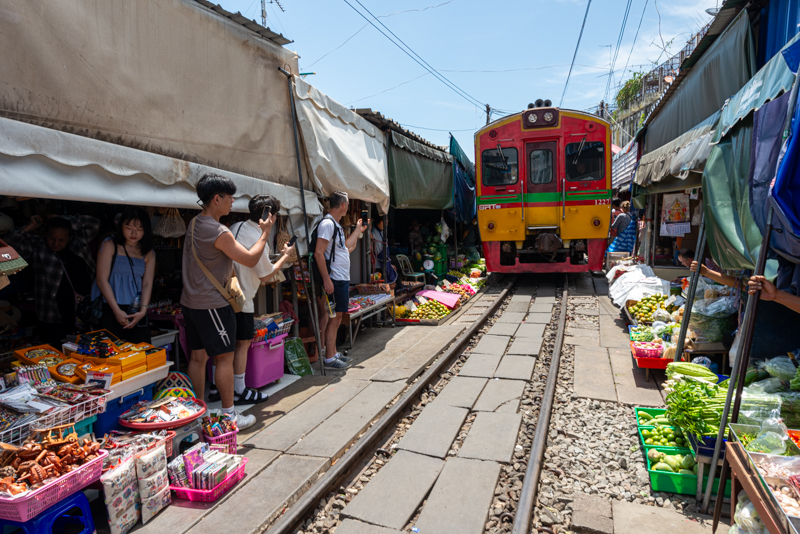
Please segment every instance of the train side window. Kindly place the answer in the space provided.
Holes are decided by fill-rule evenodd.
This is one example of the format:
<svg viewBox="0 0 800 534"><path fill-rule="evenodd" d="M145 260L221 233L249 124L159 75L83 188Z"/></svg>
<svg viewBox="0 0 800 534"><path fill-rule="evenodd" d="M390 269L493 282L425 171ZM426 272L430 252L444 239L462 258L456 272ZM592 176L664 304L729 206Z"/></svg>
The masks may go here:
<svg viewBox="0 0 800 534"><path fill-rule="evenodd" d="M553 155L551 150L545 149L539 149L530 151L529 172L529 180L531 184L538 185L551 183L553 178Z"/></svg>
<svg viewBox="0 0 800 534"><path fill-rule="evenodd" d="M601 142L591 142L581 141L581 142L566 144L565 157L566 178L570 181L592 181L604 179L605 167L605 159L604 144Z"/></svg>
<svg viewBox="0 0 800 534"><path fill-rule="evenodd" d="M482 177L483 185L488 186L502 186L515 184L518 180L518 154L516 148L502 148L502 154L496 149L483 150L482 155L483 168Z"/></svg>

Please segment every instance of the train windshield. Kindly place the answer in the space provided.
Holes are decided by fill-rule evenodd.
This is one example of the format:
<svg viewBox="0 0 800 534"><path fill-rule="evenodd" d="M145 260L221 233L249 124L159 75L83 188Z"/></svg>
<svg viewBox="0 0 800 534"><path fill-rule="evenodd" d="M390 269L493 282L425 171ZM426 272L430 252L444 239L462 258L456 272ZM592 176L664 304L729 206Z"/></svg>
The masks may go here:
<svg viewBox="0 0 800 534"><path fill-rule="evenodd" d="M483 173L483 184L487 186L500 186L509 185L517 183L518 177L518 156L516 148L502 148L502 153L497 149L484 150L482 153Z"/></svg>
<svg viewBox="0 0 800 534"><path fill-rule="evenodd" d="M551 150L545 149L537 149L530 152L529 172L530 178L530 183L536 185L552 183L553 174L553 155Z"/></svg>
<svg viewBox="0 0 800 534"><path fill-rule="evenodd" d="M565 152L566 174L567 181L591 181L604 179L605 165L605 159L604 144L601 142L586 142L585 139L580 142L567 144Z"/></svg>

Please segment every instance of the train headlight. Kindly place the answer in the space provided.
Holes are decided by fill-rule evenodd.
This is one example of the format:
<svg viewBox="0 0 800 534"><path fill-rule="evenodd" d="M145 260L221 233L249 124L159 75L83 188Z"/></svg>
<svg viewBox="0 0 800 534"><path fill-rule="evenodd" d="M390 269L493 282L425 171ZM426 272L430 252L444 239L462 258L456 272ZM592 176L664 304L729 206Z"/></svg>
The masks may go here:
<svg viewBox="0 0 800 534"><path fill-rule="evenodd" d="M495 228L495 224L493 222L489 222L487 225L487 227L489 230L493 230Z"/></svg>
<svg viewBox="0 0 800 534"><path fill-rule="evenodd" d="M547 122L551 122L553 119L553 114L550 112L546 112L544 115L544 120Z"/></svg>
<svg viewBox="0 0 800 534"><path fill-rule="evenodd" d="M600 219L596 218L592 221L593 226L598 227L602 224L601 223Z"/></svg>

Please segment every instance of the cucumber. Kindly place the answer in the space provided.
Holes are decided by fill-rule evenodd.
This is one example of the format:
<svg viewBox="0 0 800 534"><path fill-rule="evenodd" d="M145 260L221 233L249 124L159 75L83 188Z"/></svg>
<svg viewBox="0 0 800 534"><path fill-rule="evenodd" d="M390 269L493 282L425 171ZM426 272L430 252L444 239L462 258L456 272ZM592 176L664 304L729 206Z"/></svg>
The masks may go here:
<svg viewBox="0 0 800 534"><path fill-rule="evenodd" d="M639 410L638 415L640 419L651 420L655 418L650 414L646 412L640 411Z"/></svg>
<svg viewBox="0 0 800 534"><path fill-rule="evenodd" d="M656 471L660 471L673 473L675 472L670 466L665 463L661 462L658 463L652 466L651 470Z"/></svg>

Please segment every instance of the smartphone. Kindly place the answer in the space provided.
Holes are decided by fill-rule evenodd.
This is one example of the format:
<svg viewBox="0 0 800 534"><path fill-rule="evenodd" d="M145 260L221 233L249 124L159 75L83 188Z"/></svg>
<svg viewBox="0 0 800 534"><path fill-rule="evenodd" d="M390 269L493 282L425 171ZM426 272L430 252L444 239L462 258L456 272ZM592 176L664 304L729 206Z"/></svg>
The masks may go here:
<svg viewBox="0 0 800 534"><path fill-rule="evenodd" d="M269 216L271 215L269 206L267 206L263 209L262 213L261 220L267 221Z"/></svg>
<svg viewBox="0 0 800 534"><path fill-rule="evenodd" d="M295 235L293 235L287 244L289 247L293 246L296 242L298 237L297 237L296 233Z"/></svg>
<svg viewBox="0 0 800 534"><path fill-rule="evenodd" d="M362 224L365 225L368 223L369 217L369 210L362 210L361 213Z"/></svg>

